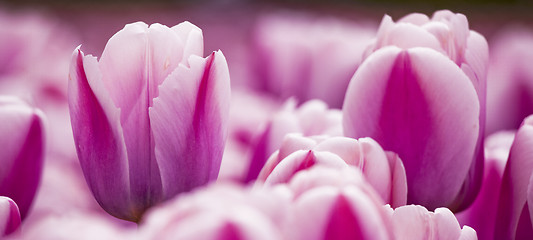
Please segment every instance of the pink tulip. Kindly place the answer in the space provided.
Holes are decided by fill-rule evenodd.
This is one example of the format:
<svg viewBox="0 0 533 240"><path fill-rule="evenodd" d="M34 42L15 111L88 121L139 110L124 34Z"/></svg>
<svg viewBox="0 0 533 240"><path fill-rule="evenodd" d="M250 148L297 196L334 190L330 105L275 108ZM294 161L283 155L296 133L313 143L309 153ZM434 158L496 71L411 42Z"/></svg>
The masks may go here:
<svg viewBox="0 0 533 240"><path fill-rule="evenodd" d="M510 150L509 157L504 170L499 197L498 208L495 226L496 225L494 239L530 239L533 234L533 229L531 221L533 214L533 186L532 182L533 172L533 153L531 150L533 147L533 115L525 118L515 137Z"/></svg>
<svg viewBox="0 0 533 240"><path fill-rule="evenodd" d="M489 71L487 81L487 134L500 130L518 129L523 119L533 113L533 70L530 63L533 62L533 49L530 48L533 44L533 30L522 28L503 29L491 42L491 58Z"/></svg>
<svg viewBox="0 0 533 240"><path fill-rule="evenodd" d="M13 233L18 230L21 223L21 219L18 207L14 201L6 197L0 196L0 237L2 237Z"/></svg>
<svg viewBox="0 0 533 240"><path fill-rule="evenodd" d="M255 180L270 155L280 148L282 141L286 134L293 133L299 133L305 136L321 135L338 136L342 136L342 113L336 109L329 109L326 103L319 100L312 100L304 103L300 106L296 108L296 103L294 99L289 99L285 104L283 109L273 115L262 131L258 135L256 141L252 147L252 152L250 162L247 173L246 182Z"/></svg>
<svg viewBox="0 0 533 240"><path fill-rule="evenodd" d="M322 137L308 138L293 134L286 136L279 151L276 151L267 162L259 175L258 180L263 181L268 185L283 183L287 182L296 174L301 171L312 167L316 165L321 165L341 169L348 166L353 166L359 168L370 185L372 185L383 201L391 204L397 206L405 205L407 194L407 185L406 181L405 170L401 161L394 153L387 153L373 140L369 138L354 139L343 137L336 137L328 138Z"/></svg>
<svg viewBox="0 0 533 240"><path fill-rule="evenodd" d="M225 142L226 128L230 97L228 68L224 56L219 50L203 59L202 31L187 21L171 28L158 24L149 25L139 22L127 25L110 39L99 61L91 55L85 56L79 48L74 51L69 78L69 103L72 126L79 160L87 182L97 201L111 215L125 220L138 221L146 209L175 195L205 184L217 178Z"/></svg>
<svg viewBox="0 0 533 240"><path fill-rule="evenodd" d="M354 185L347 185L343 187L335 186L324 186L311 188L298 195L293 204L289 210L287 222L284 229L284 236L288 239L303 240L326 239L330 240L339 239L393 239L391 228L386 212L383 208L381 200L369 185L362 184L362 186ZM306 187L305 183L299 185Z"/></svg>
<svg viewBox="0 0 533 240"><path fill-rule="evenodd" d="M389 212L391 216L395 239L402 240L478 240L475 230L468 226L464 226L461 228L458 221L450 210L446 208L438 208L433 212L428 211L426 208L416 205L408 205L397 208L393 210L389 208Z"/></svg>
<svg viewBox="0 0 533 240"><path fill-rule="evenodd" d="M286 188L266 189L252 189L238 185L226 184L214 184L205 188L177 198L151 210L141 224L140 231L142 239L258 239L282 239L280 229L284 223L292 195Z"/></svg>
<svg viewBox="0 0 533 240"><path fill-rule="evenodd" d="M0 161L2 166L0 169L0 196L5 196L11 198L19 207L22 219L26 217L32 204L35 195L38 188L41 174L45 149L44 148L44 117L41 111L30 106L26 103L19 99L14 97L0 96L0 129L0 145L3 149L0 153Z"/></svg>
<svg viewBox="0 0 533 240"><path fill-rule="evenodd" d="M491 135L485 139L485 159L483 181L480 192L471 206L462 212L455 214L461 225L468 225L475 229L480 239L494 239L494 232L498 205L498 201L500 194L500 188L505 166L509 155L509 151L514 138L515 133L511 131L507 132L499 132Z"/></svg>
<svg viewBox="0 0 533 240"><path fill-rule="evenodd" d="M261 17L255 29L253 40L257 53L254 57L257 62L256 66L259 78L260 89L270 92L283 99L295 97L299 103L313 99L321 99L333 108L341 108L345 90L351 77L361 62L363 52L375 34L375 27L334 19L318 19L303 15L290 14Z"/></svg>
<svg viewBox="0 0 533 240"><path fill-rule="evenodd" d="M396 152L403 162L406 171L408 187L408 203L420 204L431 209L446 205L454 210L463 208L471 202L477 193L477 178L481 178L482 171L478 175L478 168L483 166L477 162L480 132L480 102L474 86L466 74L452 61L446 56L430 48L411 48L404 50L393 46L389 46L376 51L365 60L354 76L347 91L343 111L343 122L345 135L352 138L370 137L374 139L386 150Z"/></svg>
<svg viewBox="0 0 533 240"><path fill-rule="evenodd" d="M488 66L488 45L484 37L475 31L470 30L467 18L462 14L457 14L447 10L442 10L434 13L431 18L423 14L416 13L407 15L395 23L388 15L384 17L379 28L375 42L367 50L364 56L368 56L372 53L386 46L396 46L405 50L416 47L430 48L446 56L459 67L472 83L477 95L479 106L478 134L474 160L467 160L471 165L461 194L459 194L453 204L449 200L445 199L436 205L428 204L429 199L421 201L421 199L412 195L419 195L410 191L410 202L422 204L432 209L439 206L448 206L455 210L464 209L473 201L481 185L481 176L483 172L483 138L485 129L486 101L486 74ZM385 149L397 152L404 161L412 161L395 149L388 149L392 146L378 141ZM410 171L414 170L406 164L409 182L413 182ZM350 132L347 136L355 136ZM456 190L456 186L449 189Z"/></svg>

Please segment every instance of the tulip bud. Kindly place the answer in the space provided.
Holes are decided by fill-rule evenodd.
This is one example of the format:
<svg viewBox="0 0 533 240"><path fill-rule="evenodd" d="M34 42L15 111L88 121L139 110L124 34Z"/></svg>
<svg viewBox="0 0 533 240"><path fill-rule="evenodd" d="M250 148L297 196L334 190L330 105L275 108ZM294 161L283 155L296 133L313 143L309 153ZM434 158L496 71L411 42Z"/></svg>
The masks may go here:
<svg viewBox="0 0 533 240"><path fill-rule="evenodd" d="M15 202L9 198L0 196L0 237L8 235L14 232L19 228L21 221L19 210Z"/></svg>
<svg viewBox="0 0 533 240"><path fill-rule="evenodd" d="M434 13L431 18L423 14L416 13L407 15L395 23L388 15L384 17L379 28L375 42L366 50L365 57L369 56L374 52L387 46L395 46L405 50L417 47L421 47L437 51L457 65L462 72L472 84L476 92L477 101L479 105L478 124L479 133L477 137L474 160L464 160L470 163L469 169L460 193L452 203L444 199L436 205L428 204L429 199L423 200L413 195L419 195L414 192L409 192L410 203L421 204L432 209L438 206L448 206L455 211L465 209L475 198L481 185L481 177L483 173L483 138L485 129L486 103L486 76L488 61L488 45L484 37L478 33L469 29L468 19L462 14L452 12L448 10L442 10ZM397 152L404 161L411 161L405 154L398 151L387 144L378 140L375 136L369 135L377 140L385 149ZM409 182L413 182L411 168L406 165ZM344 101L370 101L361 98L353 99ZM348 131L346 136L357 137L364 137L359 135L354 135ZM440 64L429 60L425 61L432 62L436 67ZM407 104L400 103L398 104L410 108ZM419 158L426 153L419 152ZM418 170L427 166L417 166ZM433 75L439 75L436 70ZM404 91L398 88L398 92ZM406 141L399 138L398 141ZM446 76L439 76L445 79ZM408 96L411 93L405 92ZM454 192L456 187L452 187ZM397 121L392 119L388 121Z"/></svg>
<svg viewBox="0 0 533 240"><path fill-rule="evenodd" d="M214 52L207 58L203 58L203 42L201 30L190 23L185 22L171 28L158 24L148 25L138 22L126 26L109 40L99 61L91 55L85 56L79 48L73 54L69 78L69 105L76 150L87 182L97 201L111 215L125 220L138 221L146 209L175 195L205 184L217 178L225 142L227 120L230 96L228 67L224 56L220 51Z"/></svg>
<svg viewBox="0 0 533 240"><path fill-rule="evenodd" d="M0 145L3 149L0 153L0 161L2 166L0 169L0 196L5 196L10 198L18 205L22 219L26 217L34 199L39 184L43 166L44 150L44 118L42 112L30 106L26 103L14 97L0 96L0 124Z"/></svg>
<svg viewBox="0 0 533 240"><path fill-rule="evenodd" d="M353 138L370 137L375 140L386 150L395 152L402 160L406 171L408 187L408 195L407 202L419 204L431 209L444 206L457 210L467 202L466 197L477 192L474 180L482 176L482 172L470 175L471 169L480 166L476 162L480 123L480 102L472 82L456 64L444 55L430 48L412 48L405 50L391 46L376 51L365 60L354 76L347 91L345 103L343 107L343 122L345 135Z"/></svg>

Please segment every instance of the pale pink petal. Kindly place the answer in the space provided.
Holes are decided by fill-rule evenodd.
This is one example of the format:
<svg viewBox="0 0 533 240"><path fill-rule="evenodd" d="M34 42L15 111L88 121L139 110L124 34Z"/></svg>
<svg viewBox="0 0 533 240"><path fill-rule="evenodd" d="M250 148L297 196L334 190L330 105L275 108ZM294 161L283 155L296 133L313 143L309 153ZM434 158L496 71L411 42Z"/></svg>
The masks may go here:
<svg viewBox="0 0 533 240"><path fill-rule="evenodd" d="M226 135L226 128L229 106L230 96L228 67L224 55L220 52L215 52L205 59L197 56L190 56L189 61L189 68L182 64L170 75L160 87L160 96L154 100L154 105L150 110L151 125L155 142L155 153L161 176L164 198L167 199L181 192L187 191L213 180L218 176Z"/></svg>
<svg viewBox="0 0 533 240"><path fill-rule="evenodd" d="M16 203L11 199L0 195L0 238L6 236L15 232L19 229L21 222L21 217Z"/></svg>

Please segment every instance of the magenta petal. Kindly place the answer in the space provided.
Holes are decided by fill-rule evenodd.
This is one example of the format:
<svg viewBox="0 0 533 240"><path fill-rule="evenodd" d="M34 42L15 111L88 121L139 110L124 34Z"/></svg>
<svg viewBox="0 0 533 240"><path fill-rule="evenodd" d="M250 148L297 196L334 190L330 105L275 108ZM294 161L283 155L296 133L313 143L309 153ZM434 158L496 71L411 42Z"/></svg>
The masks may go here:
<svg viewBox="0 0 533 240"><path fill-rule="evenodd" d="M16 203L11 199L6 197L0 196L0 237L8 235L16 231L20 227L21 221L21 217Z"/></svg>
<svg viewBox="0 0 533 240"><path fill-rule="evenodd" d="M388 159L391 172L392 183L390 197L390 203L392 207L397 207L405 205L407 202L407 198L408 188L406 175L405 168L401 160L396 153L390 152L386 152L387 158Z"/></svg>
<svg viewBox="0 0 533 240"><path fill-rule="evenodd" d="M165 198L169 198L181 192L188 191L195 187L216 179L220 166L226 135L226 128L229 109L230 93L228 68L224 55L218 50L205 59L193 55L189 59L189 68L182 64L169 76L159 88L160 94L158 98L154 99L154 104L150 111L151 125L155 142L155 154L161 173L161 181L163 185L163 193Z"/></svg>
<svg viewBox="0 0 533 240"><path fill-rule="evenodd" d="M91 56L84 56L80 49L76 49L73 54L69 76L69 106L74 138L79 160L88 184L96 199L103 208L112 215L124 219L138 219L140 212L126 214L136 210L124 203L130 201L128 166L126 160L126 151L119 120L119 110L114 106L103 85L96 58Z"/></svg>
<svg viewBox="0 0 533 240"><path fill-rule="evenodd" d="M14 97L0 97L0 130L0 145L4 148L0 153L0 163L2 167L0 169L0 196L5 196L14 200L19 206L22 219L26 217L31 206L40 181L45 151L44 118L42 112L30 106L26 103Z"/></svg>
<svg viewBox="0 0 533 240"><path fill-rule="evenodd" d="M463 184L473 161L479 134L479 121L480 107L477 95L471 82L461 69L445 56L431 49L425 48L413 48L405 51L395 47L386 47L372 54L361 66L350 83L343 108L345 135L353 138L372 137L385 149L396 152L403 161L406 171L409 189L408 194L408 202L422 204L431 209L441 206L448 206L453 203Z"/></svg>
<svg viewBox="0 0 533 240"><path fill-rule="evenodd" d="M500 193L500 197L498 205L498 211L496 219L495 239L515 239L518 229L521 229L520 222L521 215L531 213L527 208L529 204L528 200L532 198L527 195L531 193L530 186L531 178L533 171L533 153L531 150L533 146L533 116L529 116L523 121L522 125L516 134L515 138L510 151L509 158L506 165L501 185ZM527 227L531 233L532 229L531 224ZM525 215L523 219L527 219Z"/></svg>

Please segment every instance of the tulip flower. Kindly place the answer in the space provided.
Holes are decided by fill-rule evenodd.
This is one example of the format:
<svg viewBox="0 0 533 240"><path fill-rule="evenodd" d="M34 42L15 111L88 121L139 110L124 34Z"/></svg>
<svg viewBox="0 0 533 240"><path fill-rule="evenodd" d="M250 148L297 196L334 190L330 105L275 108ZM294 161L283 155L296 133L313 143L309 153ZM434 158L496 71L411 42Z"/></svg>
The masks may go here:
<svg viewBox="0 0 533 240"><path fill-rule="evenodd" d="M494 37L491 42L491 58L487 81L487 126L486 133L490 134L499 130L517 130L524 118L533 113L533 70L530 63L533 62L533 31L525 28L513 28L503 30Z"/></svg>
<svg viewBox="0 0 533 240"><path fill-rule="evenodd" d="M389 206L389 211L393 227L395 239L402 240L438 240L442 239L457 240L477 240L476 230L468 226L464 226L461 228L458 221L450 210L446 208L438 208L432 213L422 206L414 205L405 206L399 207L393 210Z"/></svg>
<svg viewBox="0 0 533 240"><path fill-rule="evenodd" d="M304 240L326 239L330 240L341 239L393 239L392 233L392 229L389 223L386 212L383 208L381 199L374 193L371 187L366 188L354 186L346 186L341 188L325 186L311 189L305 192L296 198L288 214L288 218L285 228L284 235L287 239Z"/></svg>
<svg viewBox="0 0 533 240"><path fill-rule="evenodd" d="M225 142L226 128L230 97L228 66L224 56L220 51L214 52L206 58L202 58L203 52L202 33L199 28L186 21L171 28L158 24L148 25L138 22L127 25L109 40L100 59L83 53L79 48L74 51L69 76L69 103L72 126L78 157L87 182L96 200L107 212L116 217L137 222L145 210L158 203L207 183L217 178Z"/></svg>
<svg viewBox="0 0 533 240"><path fill-rule="evenodd" d="M533 234L533 228L531 223L533 215L533 185L531 180L533 175L533 153L531 150L533 147L533 116L526 117L521 126L517 132L513 141L503 175L499 197L494 239L529 239Z"/></svg>
<svg viewBox="0 0 533 240"><path fill-rule="evenodd" d="M480 130L480 102L473 84L466 74L452 61L446 56L430 48L415 48L403 49L393 46L389 46L376 51L367 58L353 77L346 94L346 98L343 108L344 135L355 138L370 137L375 140L386 150L395 152L402 160L406 171L408 187L408 203L420 204L430 209L447 206L455 210L459 209L470 200L471 191L477 193L474 180L482 175L470 176L471 169L480 166L476 163Z"/></svg>
<svg viewBox="0 0 533 240"><path fill-rule="evenodd" d="M478 33L469 29L468 19L463 15L446 10L442 10L434 13L431 18L423 14L414 13L406 16L395 23L387 14L383 19L377 33L376 39L366 51L364 55L367 57L372 53L386 46L395 46L406 50L415 47L430 48L446 56L459 67L472 83L476 91L479 105L479 134L477 139L476 154L473 161L467 160L471 165L462 193L458 197L452 208L456 210L464 209L474 200L481 184L481 176L483 172L483 138L485 129L486 101L486 74L488 66L488 45L484 37ZM410 192L411 203L423 204L433 210L436 206L426 205L424 201L413 201L415 192ZM387 144L380 142L385 149L399 152L390 148ZM409 160L400 154L401 158L405 161ZM452 206L440 203L438 206ZM408 175L411 170L408 166ZM349 134L348 136L360 137Z"/></svg>
<svg viewBox="0 0 533 240"><path fill-rule="evenodd" d="M27 216L39 185L43 165L44 151L44 117L41 111L30 106L18 98L5 96L0 96L0 129L0 144L3 149L0 153L0 162L2 167L0 169L0 196L5 196L10 198L17 204L20 211L21 218L23 219Z"/></svg>
<svg viewBox="0 0 533 240"><path fill-rule="evenodd" d="M140 232L143 239L243 239L247 240L258 239L282 239L280 229L284 224L292 196L287 188L254 189L238 185L217 183L174 199L151 210L141 224Z"/></svg>
<svg viewBox="0 0 533 240"><path fill-rule="evenodd" d="M14 232L20 227L21 219L18 207L14 201L6 197L0 196L0 237L8 235Z"/></svg>
<svg viewBox="0 0 533 240"><path fill-rule="evenodd" d="M272 118L267 122L265 127L261 130L253 146L251 157L245 181L248 182L256 179L268 158L280 147L285 136L290 133L299 133L305 136L321 135L338 136L342 136L342 113L337 109L329 109L325 102L318 100L314 100L308 101L297 107L294 99L289 99L285 104L284 108L278 112L274 114Z"/></svg>
<svg viewBox="0 0 533 240"><path fill-rule="evenodd" d="M299 16L297 14L285 15L277 15L265 16L259 19L253 37L253 45L258 53L253 56L256 63L258 88L274 94L284 100L291 97L295 97L299 103L314 99L321 99L333 108L340 108L342 104L345 90L351 77L361 62L363 52L375 34L375 27L336 19L318 19L303 15Z"/></svg>
<svg viewBox="0 0 533 240"><path fill-rule="evenodd" d="M461 225L466 225L470 226L476 230L479 239L494 239L494 230L496 227L496 217L498 206L498 201L500 194L500 189L505 166L509 155L510 148L514 138L515 132L511 131L494 133L485 139L485 158L483 181L480 191L476 199L469 208L455 214Z"/></svg>
<svg viewBox="0 0 533 240"><path fill-rule="evenodd" d="M405 205L407 194L407 185L406 181L405 170L400 159L394 153L387 153L381 148L377 142L369 138L354 139L343 137L330 137L332 138L320 137L308 138L293 134L289 134L285 138L279 151L276 151L267 162L258 177L258 181L264 181L266 185L270 185L288 182L294 175L303 170L316 166L328 166L337 169L341 169L350 166L356 167L360 169L366 179L384 201L395 206Z"/></svg>

